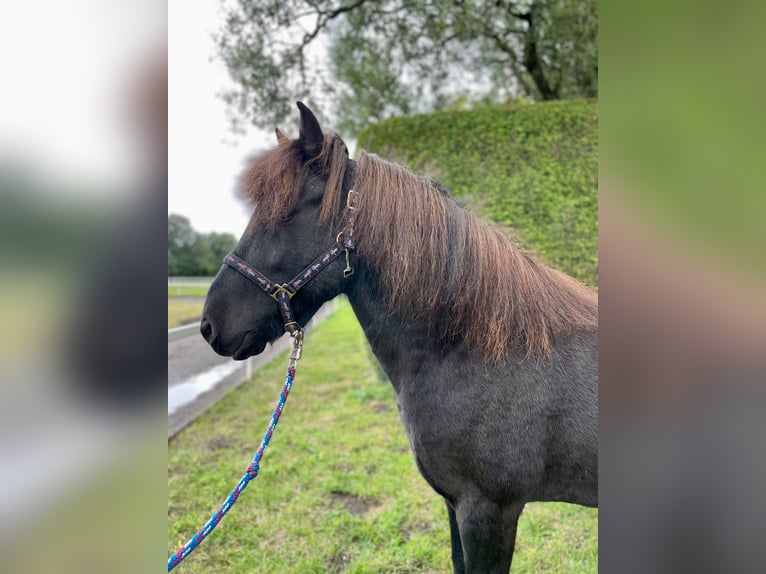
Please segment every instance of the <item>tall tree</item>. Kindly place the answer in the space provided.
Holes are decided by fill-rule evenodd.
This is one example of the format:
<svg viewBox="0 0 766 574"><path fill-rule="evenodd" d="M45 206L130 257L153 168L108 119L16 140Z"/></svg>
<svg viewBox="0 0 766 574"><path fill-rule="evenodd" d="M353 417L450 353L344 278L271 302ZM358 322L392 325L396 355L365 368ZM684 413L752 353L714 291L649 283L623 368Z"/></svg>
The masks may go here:
<svg viewBox="0 0 766 574"><path fill-rule="evenodd" d="M190 258L188 254L197 239L197 234L192 227L190 221L186 217L175 214L168 214L168 275L172 276L189 275L188 270L191 265Z"/></svg>
<svg viewBox="0 0 766 574"><path fill-rule="evenodd" d="M332 108L339 126L352 129L391 116L427 111L456 99L476 100L520 96L541 100L597 96L597 0L442 0L237 0L225 6L225 22L217 37L219 52L237 86L223 96L231 106L234 119L267 128L281 122L291 113L294 100L301 97L321 109ZM310 46L325 38L327 57L311 57Z"/></svg>
<svg viewBox="0 0 766 574"><path fill-rule="evenodd" d="M199 234L197 244L194 251L198 254L200 271L205 275L214 275L220 267L225 256L233 249L236 244L236 239L232 234L211 232L207 234Z"/></svg>
<svg viewBox="0 0 766 574"><path fill-rule="evenodd" d="M235 237L228 233L216 233L202 234L195 231L186 217L176 214L168 214L168 276L208 276L213 275L217 272L226 253L230 252L236 243Z"/></svg>

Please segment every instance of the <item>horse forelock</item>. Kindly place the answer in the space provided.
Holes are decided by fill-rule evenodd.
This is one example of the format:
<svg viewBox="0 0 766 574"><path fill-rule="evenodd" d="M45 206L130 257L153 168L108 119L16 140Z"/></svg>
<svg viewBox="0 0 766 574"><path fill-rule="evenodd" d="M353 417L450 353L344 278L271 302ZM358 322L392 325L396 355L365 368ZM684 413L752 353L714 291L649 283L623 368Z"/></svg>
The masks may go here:
<svg viewBox="0 0 766 574"><path fill-rule="evenodd" d="M323 222L335 220L340 209L342 185L346 167L347 149L344 142L336 134L329 134L324 137L322 149L318 156L307 160L298 139L281 138L277 147L255 158L240 178L240 193L256 207L251 220L251 225L261 225L270 231L275 230L295 210L310 173L314 170L328 179L320 213L320 217Z"/></svg>
<svg viewBox="0 0 766 574"><path fill-rule="evenodd" d="M594 328L597 324L597 299L595 293L575 280L538 262L530 255L515 248L503 234L491 228L455 202L432 180L414 175L403 167L362 151L357 166L355 188L359 195L355 224L356 250L380 280L389 308L419 320L425 320L446 338L461 339L481 352L487 362L499 362L513 349L526 349L527 356L550 356L558 337L580 330Z"/></svg>

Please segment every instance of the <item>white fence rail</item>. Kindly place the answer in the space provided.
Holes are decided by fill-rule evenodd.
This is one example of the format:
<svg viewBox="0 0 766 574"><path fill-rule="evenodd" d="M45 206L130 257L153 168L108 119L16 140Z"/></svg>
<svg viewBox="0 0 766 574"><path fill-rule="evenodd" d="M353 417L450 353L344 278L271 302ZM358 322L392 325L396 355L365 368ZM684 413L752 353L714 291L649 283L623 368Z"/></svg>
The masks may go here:
<svg viewBox="0 0 766 574"><path fill-rule="evenodd" d="M210 285L215 277L209 277L191 276L187 277L183 276L168 276L168 285Z"/></svg>
<svg viewBox="0 0 766 574"><path fill-rule="evenodd" d="M191 324L178 327L170 329L168 329L168 342L177 340L200 333L200 328L199 321Z"/></svg>

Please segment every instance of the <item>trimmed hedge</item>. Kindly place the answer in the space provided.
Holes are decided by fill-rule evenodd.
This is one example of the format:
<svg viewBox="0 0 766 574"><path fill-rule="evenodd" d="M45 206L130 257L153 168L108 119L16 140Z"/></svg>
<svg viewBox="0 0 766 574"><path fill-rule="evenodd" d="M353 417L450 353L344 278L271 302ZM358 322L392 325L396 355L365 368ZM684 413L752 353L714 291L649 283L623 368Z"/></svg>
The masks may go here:
<svg viewBox="0 0 766 574"><path fill-rule="evenodd" d="M507 227L522 247L535 252L540 259L590 285L597 285L597 242L598 114L597 101L589 100L566 101L481 107L470 111L448 111L419 116L393 119L368 127L358 136L359 147L407 166L414 172L432 176L451 189L454 196L468 203L486 220Z"/></svg>

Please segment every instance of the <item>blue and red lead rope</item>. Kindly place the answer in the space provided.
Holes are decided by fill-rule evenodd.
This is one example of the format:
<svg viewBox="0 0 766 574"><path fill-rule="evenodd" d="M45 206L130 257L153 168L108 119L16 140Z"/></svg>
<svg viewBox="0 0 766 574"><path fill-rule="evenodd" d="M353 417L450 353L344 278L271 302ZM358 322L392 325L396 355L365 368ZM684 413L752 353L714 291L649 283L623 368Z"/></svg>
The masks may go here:
<svg viewBox="0 0 766 574"><path fill-rule="evenodd" d="M291 388L295 374L295 360L292 360L287 372L286 378L276 405L268 428L256 453L245 474L224 502L208 521L190 540L168 559L168 573L193 552L214 529L234 504L250 482L258 475L260 462L265 450L268 446L275 428L278 422Z"/></svg>

